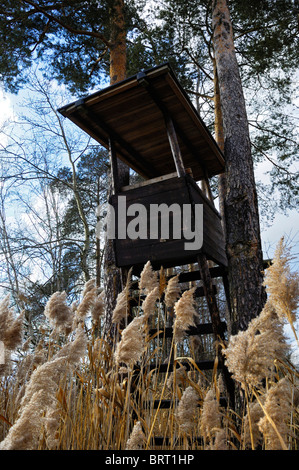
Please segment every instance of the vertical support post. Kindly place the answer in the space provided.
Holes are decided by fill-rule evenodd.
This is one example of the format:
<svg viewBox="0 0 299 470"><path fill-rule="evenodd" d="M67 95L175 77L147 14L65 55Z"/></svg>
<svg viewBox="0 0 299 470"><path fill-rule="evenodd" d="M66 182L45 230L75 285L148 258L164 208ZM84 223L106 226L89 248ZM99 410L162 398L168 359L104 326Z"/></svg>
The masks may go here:
<svg viewBox="0 0 299 470"><path fill-rule="evenodd" d="M173 121L166 108L157 95L146 78L146 74L144 72L140 72L137 77L139 84L145 87L147 91L162 113L164 118L168 138L178 177L184 177L186 174L180 149L175 128Z"/></svg>
<svg viewBox="0 0 299 470"><path fill-rule="evenodd" d="M201 278L203 282L203 287L208 306L210 312L213 329L215 340L217 340L219 335L221 331L221 323L217 303L214 292L212 279L209 271L208 262L204 253L199 253L197 256L199 270L200 272ZM224 338L220 335L221 339Z"/></svg>
<svg viewBox="0 0 299 470"><path fill-rule="evenodd" d="M213 289L213 284L206 257L203 253L199 253L197 256L199 270L203 284L203 287L209 310L211 318L212 325L216 346L216 350L218 358L219 364L222 370L224 380L227 390L232 407L234 407L234 383L229 372L224 363L224 359L221 350L221 346L219 342L219 339L223 340L224 338L221 328L221 324L219 312L215 295Z"/></svg>
<svg viewBox="0 0 299 470"><path fill-rule="evenodd" d="M111 137L109 135L109 155L111 167L111 194L117 194L119 191L121 186L120 181L120 177L119 172L120 170L116 153L115 144ZM127 280L128 270L125 268L120 268L120 274L121 272L120 280L122 289L123 289L125 285Z"/></svg>
<svg viewBox="0 0 299 470"><path fill-rule="evenodd" d="M201 181L201 188L204 193L213 205L214 205L214 201L210 185L207 171L205 166L202 166L203 171L204 173L204 177Z"/></svg>
<svg viewBox="0 0 299 470"><path fill-rule="evenodd" d="M111 182L112 194L116 194L119 190L119 185L118 166L116 152L115 148L115 144L109 135L109 156L111 168Z"/></svg>
<svg viewBox="0 0 299 470"><path fill-rule="evenodd" d="M207 190L207 194L209 199L214 206L214 201L213 196L210 185L207 170L205 166L204 168L205 178L205 182Z"/></svg>
<svg viewBox="0 0 299 470"><path fill-rule="evenodd" d="M180 149L178 142L177 135L175 129L174 124L171 118L168 114L169 113L163 112L164 116L166 127L168 139L170 144L171 150L175 165L178 176L178 177L182 177L186 174Z"/></svg>

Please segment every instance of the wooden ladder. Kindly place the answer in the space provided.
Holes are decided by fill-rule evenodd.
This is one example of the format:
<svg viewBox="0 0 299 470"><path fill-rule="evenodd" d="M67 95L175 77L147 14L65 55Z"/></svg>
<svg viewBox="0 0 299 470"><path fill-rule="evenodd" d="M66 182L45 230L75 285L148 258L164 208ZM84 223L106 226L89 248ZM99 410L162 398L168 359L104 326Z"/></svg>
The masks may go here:
<svg viewBox="0 0 299 470"><path fill-rule="evenodd" d="M206 323L199 324L195 327L189 327L186 333L187 336L198 336L213 335L215 347L215 358L217 355L217 369L221 371L226 391L227 398L220 398L220 403L223 407L229 403L230 408L234 409L235 402L234 391L234 383L224 363L223 356L221 352L221 342L225 340L225 334L227 330L227 325L226 321L221 320L216 298L217 292L213 279L218 278L222 279L225 294L228 300L228 289L226 273L226 268L221 266L216 266L210 267L205 255L200 253L197 258L198 262L198 270L179 273L179 283L202 281L202 285L196 288L194 297L205 297L209 312L211 321ZM176 367L183 366L187 372L192 368L190 362L174 362L170 356L168 363L159 364L157 372L163 374L173 372ZM215 366L215 359L206 359L195 362L197 368L201 371L213 370ZM174 406L173 400L161 399L147 405L155 409L168 409ZM163 437L152 437L155 446L167 445L167 438ZM170 327L164 327L163 334L163 338L172 338L173 334L173 329L171 325ZM149 328L149 337L153 337L157 336L159 332L159 328ZM137 365L135 372L135 378L134 383L138 384L138 377L140 373L140 369ZM146 366L148 372L157 368L156 363Z"/></svg>

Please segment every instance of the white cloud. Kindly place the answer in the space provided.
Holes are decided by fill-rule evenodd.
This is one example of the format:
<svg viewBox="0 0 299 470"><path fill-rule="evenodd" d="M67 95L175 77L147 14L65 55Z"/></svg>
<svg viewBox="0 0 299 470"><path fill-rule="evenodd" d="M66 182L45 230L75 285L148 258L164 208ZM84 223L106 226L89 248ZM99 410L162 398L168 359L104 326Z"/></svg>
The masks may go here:
<svg viewBox="0 0 299 470"><path fill-rule="evenodd" d="M6 146L7 142L7 137L2 132L6 122L14 118L14 114L13 107L11 100L8 94L7 94L2 90L0 88L0 110L1 108L0 117L0 145Z"/></svg>
<svg viewBox="0 0 299 470"><path fill-rule="evenodd" d="M14 116L13 107L11 100L8 94L7 94L2 90L0 88L0 98L1 108L0 121L0 125L2 125L6 120L11 118Z"/></svg>

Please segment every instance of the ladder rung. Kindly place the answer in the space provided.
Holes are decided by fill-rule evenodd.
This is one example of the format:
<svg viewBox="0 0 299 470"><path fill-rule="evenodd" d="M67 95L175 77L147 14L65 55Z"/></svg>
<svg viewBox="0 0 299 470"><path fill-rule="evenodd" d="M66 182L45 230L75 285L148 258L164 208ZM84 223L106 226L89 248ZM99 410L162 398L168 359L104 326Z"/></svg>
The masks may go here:
<svg viewBox="0 0 299 470"><path fill-rule="evenodd" d="M263 260L263 268L266 269L273 264L273 259L265 259L267 260Z"/></svg>
<svg viewBox="0 0 299 470"><path fill-rule="evenodd" d="M170 437L154 436L152 439L153 442L155 446L169 446L173 442L173 439L169 438ZM203 439L202 437L194 436L192 439L193 442L196 442L203 445ZM190 441L192 440L188 438L189 442ZM175 438L174 440L175 441Z"/></svg>
<svg viewBox="0 0 299 470"><path fill-rule="evenodd" d="M200 324L195 327L189 327L189 331L188 329L186 333L188 336L211 334L213 333L213 328L212 323L203 323L205 324ZM168 338L172 337L173 333L173 328L171 327L166 327L160 329L154 328L150 329L149 332L150 336L151 336L160 332L161 336ZM221 322L221 330L219 333L226 331L227 327L225 322Z"/></svg>
<svg viewBox="0 0 299 470"><path fill-rule="evenodd" d="M174 364L172 363L169 364L165 363L164 364L154 365L156 364L151 364L148 366L150 370L158 369L156 370L161 373L166 373L167 371L172 372L174 369ZM200 361L195 363L199 370L212 370L214 366L214 360L206 360L204 361ZM181 365L186 368L187 372L188 371L192 369L192 367L189 362L181 362L176 364L177 369Z"/></svg>
<svg viewBox="0 0 299 470"><path fill-rule="evenodd" d="M147 297L144 295L135 295L137 296L132 296L129 303L132 306L138 305L139 302L144 300ZM196 288L194 293L194 297L199 298L199 297L203 297L205 296L204 289L202 286L200 286ZM216 296L217 292L217 288L214 284L213 286L213 292ZM163 295L161 298L163 299Z"/></svg>
<svg viewBox="0 0 299 470"><path fill-rule="evenodd" d="M200 271L196 270L195 271L185 272L179 274L179 281L180 283L193 281L200 280L201 280L201 278ZM227 268L223 266L216 266L209 268L211 278L215 278L222 277L227 272ZM272 263L272 259L265 259L267 260L263 260L263 268L265 269L269 267Z"/></svg>
<svg viewBox="0 0 299 470"><path fill-rule="evenodd" d="M201 285L200 287L197 287L194 293L194 296L197 297L203 297L205 296L204 289ZM213 292L216 296L217 292L217 288L213 283Z"/></svg>
<svg viewBox="0 0 299 470"><path fill-rule="evenodd" d="M163 399L161 400L155 400L152 402L146 402L144 407L146 408L150 408L157 409L157 408L164 409L170 409L173 405L177 406L179 402L179 400L175 400L175 403L173 400L167 399ZM227 401L225 397L220 397L220 406L225 407L227 406ZM200 406L200 404L197 405Z"/></svg>
<svg viewBox="0 0 299 470"><path fill-rule="evenodd" d="M184 272L179 274L179 281L180 283L192 281L201 280L201 278L200 271L196 270L197 271ZM217 266L209 269L211 277L214 278L221 277L225 274L226 268L222 266Z"/></svg>
<svg viewBox="0 0 299 470"><path fill-rule="evenodd" d="M158 399L151 402L145 403L154 409L159 409L157 408L164 409L170 409L173 405L177 406L178 404L178 400L174 400L176 401L174 403L173 400L168 399L158 400ZM148 406L144 406L146 407Z"/></svg>

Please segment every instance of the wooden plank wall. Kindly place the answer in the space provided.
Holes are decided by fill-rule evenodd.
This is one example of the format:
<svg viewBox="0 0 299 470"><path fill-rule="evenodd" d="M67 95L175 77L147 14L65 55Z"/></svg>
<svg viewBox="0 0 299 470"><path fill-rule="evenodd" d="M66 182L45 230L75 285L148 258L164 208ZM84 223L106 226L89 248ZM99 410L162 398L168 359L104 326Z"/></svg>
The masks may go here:
<svg viewBox="0 0 299 470"><path fill-rule="evenodd" d="M226 255L224 235L221 222L221 217L217 210L213 207L212 203L208 200L192 178L186 177L190 193L190 197L195 204L204 204L203 223L204 235L203 244L203 248L202 250L207 256L218 264L227 266L227 259Z"/></svg>
<svg viewBox="0 0 299 470"><path fill-rule="evenodd" d="M196 184L191 178L186 176L181 178L176 177L174 178L133 189L124 191L112 197L110 203L115 207L116 223L118 218L117 196L126 196L126 205L127 209L131 204L139 203L145 206L148 214L147 239L140 239L134 240L128 239L117 239L117 229L115 244L117 263L119 267L145 264L149 259L154 266L159 267L162 265L165 267L176 266L193 262L196 262L197 250L184 250L185 241L182 231L181 239L172 239L172 217L169 218L170 223L169 240L163 240L159 239L153 240L149 239L150 209L150 204L157 204L166 203L168 207L175 203L181 205L194 203L204 204L203 219L203 227L204 233L203 250L207 257L218 264L226 265L225 249L220 216L203 194ZM127 217L127 224L136 217L135 216ZM192 230L194 230L194 217L192 220Z"/></svg>

